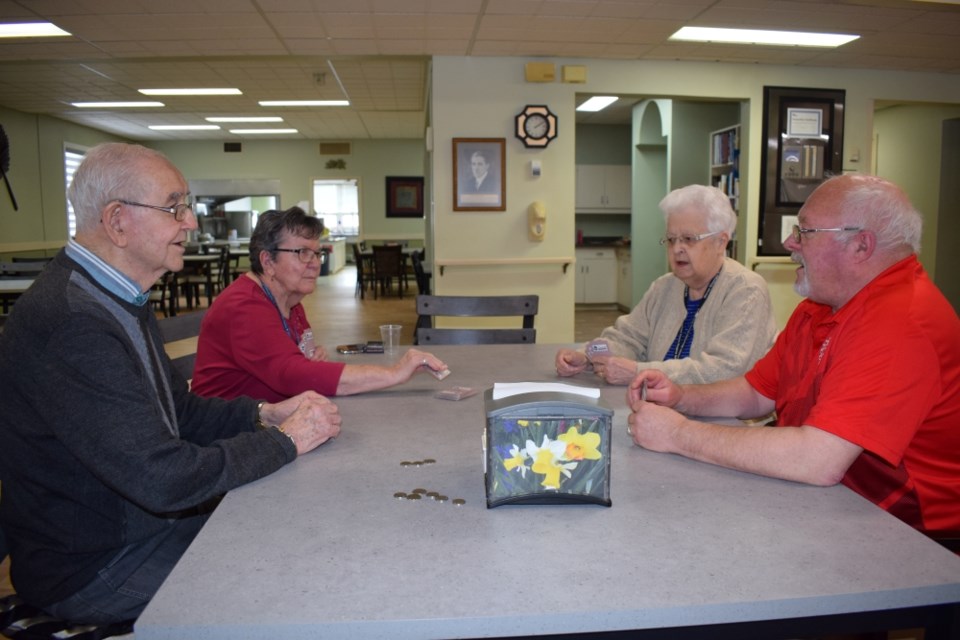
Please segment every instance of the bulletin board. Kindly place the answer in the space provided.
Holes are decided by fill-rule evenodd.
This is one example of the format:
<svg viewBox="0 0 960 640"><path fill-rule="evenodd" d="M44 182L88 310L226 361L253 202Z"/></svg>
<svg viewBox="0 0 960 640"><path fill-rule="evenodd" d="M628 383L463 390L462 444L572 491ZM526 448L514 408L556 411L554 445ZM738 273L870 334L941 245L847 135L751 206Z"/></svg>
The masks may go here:
<svg viewBox="0 0 960 640"><path fill-rule="evenodd" d="M845 91L840 90L775 87L764 87L764 105L763 138L765 145L761 158L761 188L757 256L782 256L789 255L782 242L795 223L797 214L809 195L825 180L842 172L843 123Z"/></svg>

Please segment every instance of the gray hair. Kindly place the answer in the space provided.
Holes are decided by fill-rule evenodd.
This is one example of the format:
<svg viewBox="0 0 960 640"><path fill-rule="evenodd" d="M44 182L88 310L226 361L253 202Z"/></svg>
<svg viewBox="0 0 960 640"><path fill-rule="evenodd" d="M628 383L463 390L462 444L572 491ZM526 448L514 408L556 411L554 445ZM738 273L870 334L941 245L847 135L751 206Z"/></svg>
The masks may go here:
<svg viewBox="0 0 960 640"><path fill-rule="evenodd" d="M854 226L871 231L876 235L878 249L886 252L909 246L915 254L920 252L923 219L921 214L912 204L904 191L891 182L875 176L858 175L860 176L838 176L830 180L845 179L853 184L842 191L838 202L844 225Z"/></svg>
<svg viewBox="0 0 960 640"><path fill-rule="evenodd" d="M103 143L89 150L75 173L66 195L74 209L78 232L90 232L99 223L101 210L110 202L121 198L139 200L144 195L149 184L149 177L143 173L143 160L160 159L173 166L163 153L138 145L123 143Z"/></svg>
<svg viewBox="0 0 960 640"><path fill-rule="evenodd" d="M737 226L737 216L733 210L728 196L719 189L715 187L700 185L689 185L672 191L660 201L659 206L667 221L672 213L687 209L695 209L703 214L706 222L708 232L726 232L732 240Z"/></svg>

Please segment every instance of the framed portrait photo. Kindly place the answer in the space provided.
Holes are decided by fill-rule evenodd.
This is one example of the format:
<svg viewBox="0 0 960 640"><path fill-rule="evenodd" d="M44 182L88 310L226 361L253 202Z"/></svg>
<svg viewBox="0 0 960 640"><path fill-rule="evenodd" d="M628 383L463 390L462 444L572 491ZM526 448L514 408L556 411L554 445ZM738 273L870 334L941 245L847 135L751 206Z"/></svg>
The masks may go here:
<svg viewBox="0 0 960 640"><path fill-rule="evenodd" d="M506 211L505 192L505 138L453 138L453 174L454 196L453 210L458 211Z"/></svg>
<svg viewBox="0 0 960 640"><path fill-rule="evenodd" d="M424 214L423 194L424 182L423 177L405 177L387 176L386 181L386 218L422 218Z"/></svg>

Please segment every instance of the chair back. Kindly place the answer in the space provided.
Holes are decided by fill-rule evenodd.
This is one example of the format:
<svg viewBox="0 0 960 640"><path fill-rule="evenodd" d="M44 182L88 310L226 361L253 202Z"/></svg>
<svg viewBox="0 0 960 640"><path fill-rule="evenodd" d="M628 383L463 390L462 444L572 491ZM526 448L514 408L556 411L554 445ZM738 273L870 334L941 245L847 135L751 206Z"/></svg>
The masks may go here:
<svg viewBox="0 0 960 640"><path fill-rule="evenodd" d="M402 247L399 245L375 245L372 247L374 259L374 272L377 278L389 278L402 276Z"/></svg>
<svg viewBox="0 0 960 640"><path fill-rule="evenodd" d="M437 344L535 344L534 318L538 311L539 297L535 295L489 296L447 296L417 295L418 318L415 333L415 343L420 345ZM438 316L461 317L497 317L520 316L522 320L522 328L434 328L434 318Z"/></svg>
<svg viewBox="0 0 960 640"><path fill-rule="evenodd" d="M411 256L414 272L418 288L418 293L422 295L430 295L430 276L426 272L422 264L423 257L422 252L413 252Z"/></svg>
<svg viewBox="0 0 960 640"><path fill-rule="evenodd" d="M199 336L201 324L206 310L159 319L158 324L163 340L165 344ZM182 374L186 380L191 380L196 357L196 352L170 359L174 368Z"/></svg>
<svg viewBox="0 0 960 640"><path fill-rule="evenodd" d="M7 277L32 279L37 277L40 273L47 265L49 261L22 261L6 262L0 263L0 275Z"/></svg>

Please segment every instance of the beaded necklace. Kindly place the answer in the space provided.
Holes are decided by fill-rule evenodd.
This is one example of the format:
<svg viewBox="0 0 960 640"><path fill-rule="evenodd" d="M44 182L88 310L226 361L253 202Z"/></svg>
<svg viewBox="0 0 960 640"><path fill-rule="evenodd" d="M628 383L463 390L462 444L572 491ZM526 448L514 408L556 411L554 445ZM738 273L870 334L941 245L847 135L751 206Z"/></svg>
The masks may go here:
<svg viewBox="0 0 960 640"><path fill-rule="evenodd" d="M673 342L665 355L664 360L678 359L688 357L694 333L694 322L698 312L709 296L716 281L722 270L722 265L720 270L712 277L705 290L703 297L698 300L689 300L689 286L684 287L684 304L687 310L687 314Z"/></svg>

